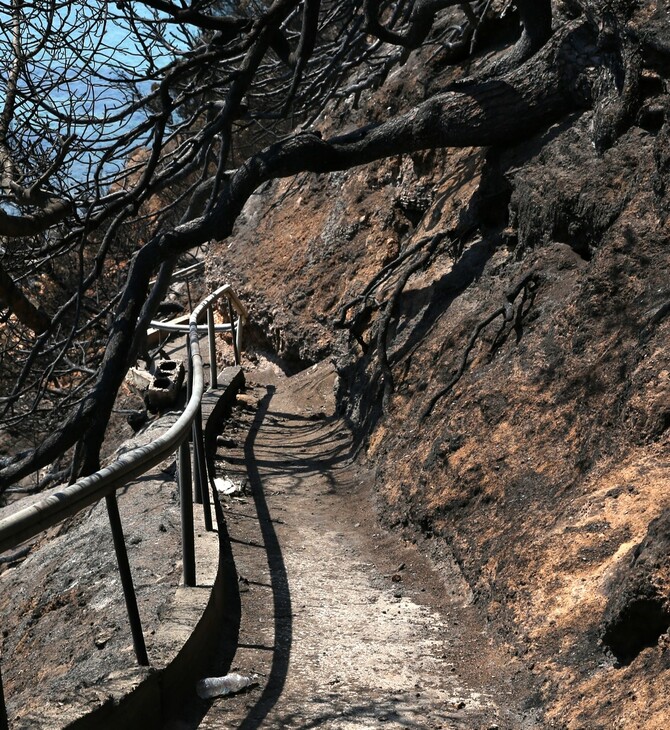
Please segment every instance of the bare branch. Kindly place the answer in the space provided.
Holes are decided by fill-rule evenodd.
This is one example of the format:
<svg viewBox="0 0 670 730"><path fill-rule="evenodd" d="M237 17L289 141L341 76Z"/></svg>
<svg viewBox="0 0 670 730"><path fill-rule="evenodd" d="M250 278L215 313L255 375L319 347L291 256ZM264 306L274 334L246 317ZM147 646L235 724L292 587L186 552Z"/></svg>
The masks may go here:
<svg viewBox="0 0 670 730"><path fill-rule="evenodd" d="M43 310L36 307L18 286L7 272L0 261L0 305L9 308L23 324L37 334L41 334L49 328L50 324L49 316Z"/></svg>

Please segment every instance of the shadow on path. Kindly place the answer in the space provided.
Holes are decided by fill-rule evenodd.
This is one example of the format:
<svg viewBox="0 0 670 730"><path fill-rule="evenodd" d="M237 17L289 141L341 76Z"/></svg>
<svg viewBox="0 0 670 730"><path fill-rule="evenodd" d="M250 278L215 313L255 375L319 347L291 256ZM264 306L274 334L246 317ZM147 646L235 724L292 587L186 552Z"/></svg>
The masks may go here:
<svg viewBox="0 0 670 730"><path fill-rule="evenodd" d="M263 721L278 701L284 687L288 671L292 643L293 625L291 600L287 572L279 542L270 515L254 450L257 434L268 412L270 403L275 392L274 386L267 386L267 393L260 403L244 445L244 452L249 482L267 555L272 587L274 623L274 644L271 668L266 684L260 697L239 726L239 730L254 730L260 727Z"/></svg>

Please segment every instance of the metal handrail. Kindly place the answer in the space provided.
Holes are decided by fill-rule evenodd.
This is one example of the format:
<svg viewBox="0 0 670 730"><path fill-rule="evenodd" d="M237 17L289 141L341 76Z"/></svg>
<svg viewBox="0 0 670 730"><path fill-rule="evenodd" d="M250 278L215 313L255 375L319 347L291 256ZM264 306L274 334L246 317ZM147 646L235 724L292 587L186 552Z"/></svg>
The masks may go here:
<svg viewBox="0 0 670 730"><path fill-rule="evenodd" d="M198 440L194 439L194 465L201 492L206 483L204 449L202 442L201 403L204 391L204 371L199 342L199 333L203 330L196 322L205 308L213 325L212 305L224 295L238 312L237 334L233 318L227 327L235 339L235 363L239 364L242 325L248 318L247 310L228 285L223 285L200 302L190 315L188 325L182 325L178 331L187 333L188 367L189 372L187 402L177 421L163 434L147 445L134 448L98 471L0 520L0 552L10 549L106 497L112 532L131 628L136 656L140 665L147 665L148 661L116 500L116 492L134 478L143 474L177 450L179 455L179 476L182 512L182 542L185 585L195 586L195 568L192 511L193 498L190 469L189 435L198 433ZM216 386L215 327L208 327L210 351L210 389ZM0 674L0 730L8 727ZM151 322L152 326L169 329L161 322ZM211 516L207 527L211 530Z"/></svg>
<svg viewBox="0 0 670 730"><path fill-rule="evenodd" d="M148 445L137 447L119 457L115 462L61 490L0 520L0 552L7 550L53 526L122 487L131 479L144 473L170 455L189 434L189 429L197 412L205 388L201 362L199 368L195 367L193 373L193 390L191 398L178 420L162 435ZM199 353L194 353L194 360L200 357Z"/></svg>
<svg viewBox="0 0 670 730"><path fill-rule="evenodd" d="M171 282L183 280L190 278L195 272L200 271L204 269L205 263L202 259L184 268L174 271L171 275ZM150 280L150 285L153 285L158 279L154 278Z"/></svg>
<svg viewBox="0 0 670 730"><path fill-rule="evenodd" d="M231 332L233 340L235 363L239 364L239 354L242 348L242 337L243 327L248 319L248 312L246 308L228 283L213 292L198 305L189 318L189 324L185 325L163 322L152 320L149 325L155 329L170 332L188 332L190 338L197 337L197 332L207 332L209 341L210 365L210 389L215 389L217 380L217 369L215 353L215 332ZM216 325L214 321L213 303L224 297L228 300L230 322ZM196 323L205 308L207 313L207 324L202 325ZM234 322L233 309L238 313L237 323Z"/></svg>

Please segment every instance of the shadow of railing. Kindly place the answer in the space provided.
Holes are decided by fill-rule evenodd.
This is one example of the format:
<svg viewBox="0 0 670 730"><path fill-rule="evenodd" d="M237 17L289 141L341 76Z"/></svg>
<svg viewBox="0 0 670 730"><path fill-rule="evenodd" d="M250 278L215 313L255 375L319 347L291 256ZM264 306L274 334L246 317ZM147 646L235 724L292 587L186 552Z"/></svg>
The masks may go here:
<svg viewBox="0 0 670 730"><path fill-rule="evenodd" d="M265 718L277 702L282 693L288 672L293 636L293 623L291 597L287 571L280 545L270 514L263 488L259 467L254 448L257 435L268 413L271 401L275 391L274 386L268 386L266 395L260 402L251 427L244 444L244 453L248 477L261 533L266 550L271 582L273 601L274 631L274 642L270 672L261 695L240 725L238 730L254 730L260 726Z"/></svg>

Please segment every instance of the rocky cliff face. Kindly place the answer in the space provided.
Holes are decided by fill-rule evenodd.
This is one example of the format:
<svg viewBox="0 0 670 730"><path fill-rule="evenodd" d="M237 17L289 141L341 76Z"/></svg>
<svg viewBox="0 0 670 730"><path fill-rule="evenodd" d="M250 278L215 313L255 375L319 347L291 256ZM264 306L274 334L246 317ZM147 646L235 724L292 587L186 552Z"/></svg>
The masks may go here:
<svg viewBox="0 0 670 730"><path fill-rule="evenodd" d="M643 80L646 99L636 121L610 149L599 155L592 144L590 113L572 117L521 144L499 149L442 150L387 160L343 173L299 177L267 185L247 206L233 238L210 251L209 276L213 282L231 281L250 305L253 322L251 345L272 351L293 370L327 357L336 359L340 374L340 405L350 418L363 457L377 468L379 513L390 528L423 535L454 552L483 612L507 639L511 651L537 673L542 696L528 699L545 707L548 727L661 728L670 723L670 703L663 689L670 680L670 560L667 549L670 403L670 263L666 230L668 124L654 110L662 100L662 79L650 72ZM428 86L446 82L441 70L417 54L359 108L333 107L321 125L357 123L380 108L409 106Z"/></svg>

